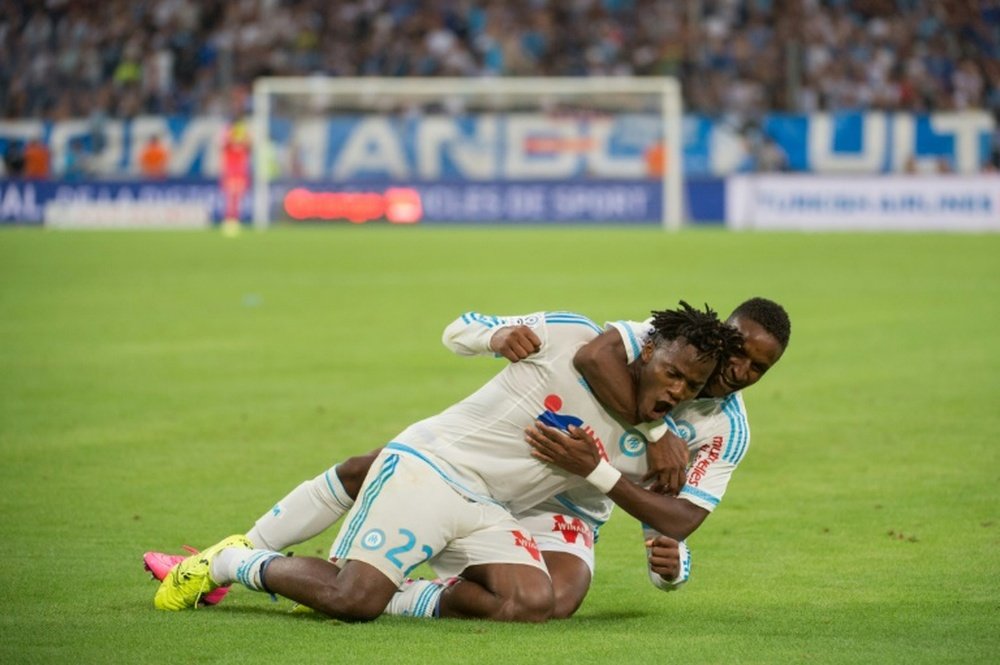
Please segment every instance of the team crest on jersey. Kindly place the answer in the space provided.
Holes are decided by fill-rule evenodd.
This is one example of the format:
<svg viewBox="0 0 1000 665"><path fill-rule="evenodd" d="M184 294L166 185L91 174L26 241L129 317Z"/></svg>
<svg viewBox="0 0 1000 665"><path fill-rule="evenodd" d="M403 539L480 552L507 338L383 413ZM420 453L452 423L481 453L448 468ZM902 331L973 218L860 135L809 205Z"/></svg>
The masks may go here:
<svg viewBox="0 0 1000 665"><path fill-rule="evenodd" d="M675 419L674 422L677 428L677 433L680 438L690 443L695 439L696 435L695 427L688 421L681 419Z"/></svg>
<svg viewBox="0 0 1000 665"><path fill-rule="evenodd" d="M381 530L376 528L368 531L363 537L361 542L364 549L373 550L380 548L385 542L385 533Z"/></svg>
<svg viewBox="0 0 1000 665"><path fill-rule="evenodd" d="M541 561L541 556L536 542L530 535L526 535L520 531L516 530L511 532L514 538L514 544L525 549L535 561Z"/></svg>
<svg viewBox="0 0 1000 665"><path fill-rule="evenodd" d="M620 437L619 446L621 450L626 456L633 457L641 456L645 452L646 442L644 438L636 432L632 431L627 431Z"/></svg>

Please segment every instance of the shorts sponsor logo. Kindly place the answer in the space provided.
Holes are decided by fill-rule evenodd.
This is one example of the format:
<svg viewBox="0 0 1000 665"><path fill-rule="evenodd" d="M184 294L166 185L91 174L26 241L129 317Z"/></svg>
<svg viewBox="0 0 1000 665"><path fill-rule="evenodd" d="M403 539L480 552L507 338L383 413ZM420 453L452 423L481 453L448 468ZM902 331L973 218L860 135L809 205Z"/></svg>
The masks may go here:
<svg viewBox="0 0 1000 665"><path fill-rule="evenodd" d="M516 530L511 532L514 538L514 543L516 546L524 548L531 556L535 561L541 561L541 556L536 542L530 535L526 535L520 531Z"/></svg>
<svg viewBox="0 0 1000 665"><path fill-rule="evenodd" d="M376 528L368 531L362 538L362 546L366 549L371 550L375 550L381 547L385 542L385 535L383 531Z"/></svg>
<svg viewBox="0 0 1000 665"><path fill-rule="evenodd" d="M627 431L621 437L619 443L620 449L626 456L633 457L641 456L645 451L646 443L644 438L635 432Z"/></svg>
<svg viewBox="0 0 1000 665"><path fill-rule="evenodd" d="M687 480L687 485L697 486L706 473L711 464L720 458L723 446L723 436L717 436L712 439L711 444L706 444L699 449L698 455L694 463L688 471Z"/></svg>
<svg viewBox="0 0 1000 665"><path fill-rule="evenodd" d="M565 541L570 544L576 544L577 540L582 539L583 543L588 549L592 549L593 545L593 534L590 528L581 520L575 517L567 519L566 515L553 515L554 524L553 531L561 533Z"/></svg>

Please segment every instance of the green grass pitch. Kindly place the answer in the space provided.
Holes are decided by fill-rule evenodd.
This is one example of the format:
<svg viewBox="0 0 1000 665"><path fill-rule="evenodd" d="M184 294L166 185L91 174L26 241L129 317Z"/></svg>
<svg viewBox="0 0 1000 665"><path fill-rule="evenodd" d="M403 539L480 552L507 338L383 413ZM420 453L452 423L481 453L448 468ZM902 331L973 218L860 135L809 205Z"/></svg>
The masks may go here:
<svg viewBox="0 0 1000 665"><path fill-rule="evenodd" d="M352 227L287 229L226 239L215 233L59 233L20 229L0 231L0 662L533 663L997 662L1000 642L1000 235L746 234L691 230L673 236L653 229L423 228ZM140 558L143 550L203 546L246 528L288 490L345 456L379 446L405 426L467 395L498 369L500 360L452 357L438 342L444 325L466 310L507 315L556 308L582 312L597 320L640 316L683 299L727 311L753 294L784 302L794 321L791 346L779 366L746 394L753 434L752 447L719 509L692 538L694 579L679 593L662 594L647 583L638 524L620 511L602 531L593 590L575 619L538 626L383 618L362 626L287 613L291 604L239 588L219 608L183 613L156 612ZM299 546L298 555L324 552L330 536Z"/></svg>

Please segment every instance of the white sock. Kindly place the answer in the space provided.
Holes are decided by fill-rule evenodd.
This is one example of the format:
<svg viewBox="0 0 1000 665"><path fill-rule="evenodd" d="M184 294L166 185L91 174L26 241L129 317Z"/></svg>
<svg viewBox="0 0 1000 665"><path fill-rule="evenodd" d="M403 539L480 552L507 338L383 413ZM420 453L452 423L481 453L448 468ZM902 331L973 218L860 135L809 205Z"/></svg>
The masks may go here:
<svg viewBox="0 0 1000 665"><path fill-rule="evenodd" d="M444 590L451 585L450 581L430 580L405 580L400 590L395 593L385 611L386 614L397 616L409 616L435 618L439 615L440 598Z"/></svg>
<svg viewBox="0 0 1000 665"><path fill-rule="evenodd" d="M239 582L251 590L260 591L268 591L264 586L262 580L263 571L272 560L283 556L282 553L266 550L231 547L222 550L212 559L210 570L210 577L218 584L222 585Z"/></svg>
<svg viewBox="0 0 1000 665"><path fill-rule="evenodd" d="M335 466L313 479L302 483L283 498L267 513L260 517L246 536L257 547L277 551L305 541L333 525L353 506L354 500L349 497L343 485L337 476Z"/></svg>

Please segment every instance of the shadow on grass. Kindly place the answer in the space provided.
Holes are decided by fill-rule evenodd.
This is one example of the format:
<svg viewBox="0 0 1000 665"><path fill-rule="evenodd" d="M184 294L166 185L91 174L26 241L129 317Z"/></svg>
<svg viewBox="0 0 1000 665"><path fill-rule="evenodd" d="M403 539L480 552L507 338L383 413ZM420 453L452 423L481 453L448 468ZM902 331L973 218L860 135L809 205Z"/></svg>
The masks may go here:
<svg viewBox="0 0 1000 665"><path fill-rule="evenodd" d="M239 605L231 605L227 607L198 609L199 612L224 613L233 616L260 617L266 616L288 621L305 621L347 626L364 625L372 622L356 622L340 621L317 612L295 611L283 606ZM653 616L656 612L637 610L619 610L597 614L584 614L575 616L569 619L552 620L548 623L553 625L596 626L631 620L640 620ZM417 625L425 620L409 617L397 617L382 615L376 621L380 623L391 623L395 625ZM438 619L434 621L441 625L456 626L469 625L470 619ZM483 620L474 623L490 625L501 623Z"/></svg>

